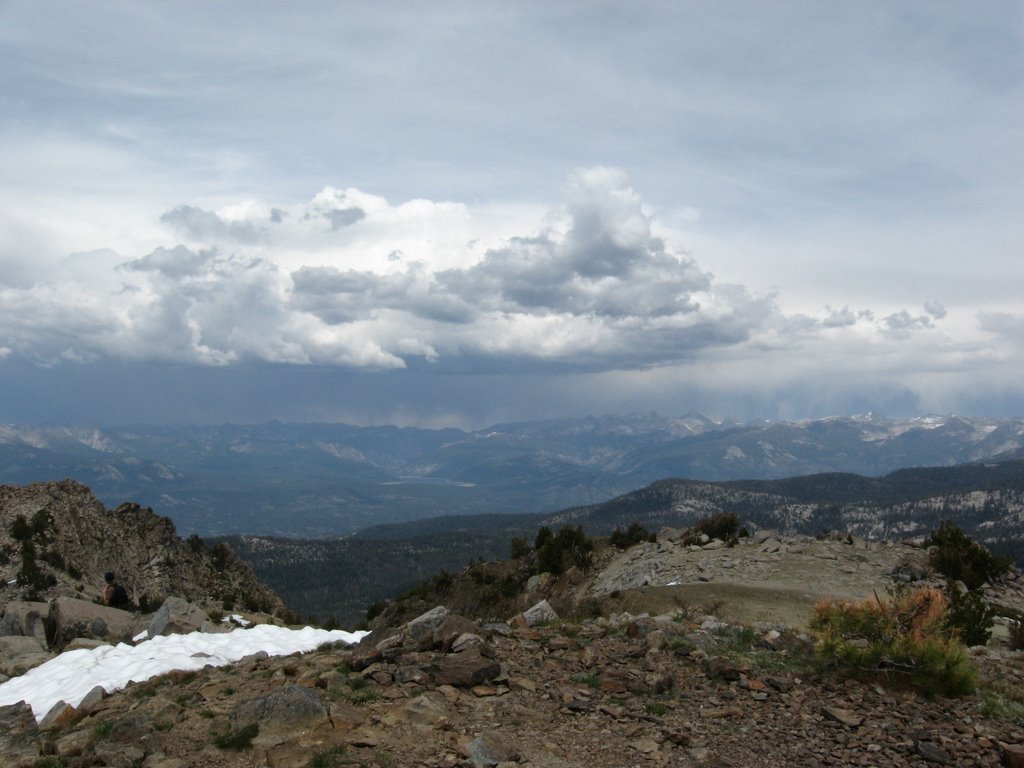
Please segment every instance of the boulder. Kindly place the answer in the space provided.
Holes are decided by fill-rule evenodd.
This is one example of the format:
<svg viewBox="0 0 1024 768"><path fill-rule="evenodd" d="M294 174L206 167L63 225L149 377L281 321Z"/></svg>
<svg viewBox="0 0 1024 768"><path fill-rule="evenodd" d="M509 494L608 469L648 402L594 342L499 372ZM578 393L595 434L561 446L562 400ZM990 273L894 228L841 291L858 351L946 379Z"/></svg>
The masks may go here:
<svg viewBox="0 0 1024 768"><path fill-rule="evenodd" d="M0 625L0 636L23 636L35 638L43 648L47 647L46 621L50 610L49 604L41 602L13 601L7 604Z"/></svg>
<svg viewBox="0 0 1024 768"><path fill-rule="evenodd" d="M558 615L546 600L542 600L522 613L522 616L525 621L526 625L531 627L540 624L550 623L558 620Z"/></svg>
<svg viewBox="0 0 1024 768"><path fill-rule="evenodd" d="M408 622L405 626L404 633L418 650L425 650L431 648L435 643L435 633L450 615L448 609L443 606L437 606L432 609Z"/></svg>
<svg viewBox="0 0 1024 768"><path fill-rule="evenodd" d="M440 645L444 651L452 650L453 643L465 634L480 635L484 632L479 624L465 617L455 614L451 614L434 630L434 646Z"/></svg>
<svg viewBox="0 0 1024 768"><path fill-rule="evenodd" d="M197 606L181 598L172 596L167 598L151 619L147 628L147 636L151 638L161 635L184 634L199 630L206 623L210 621L208 614Z"/></svg>
<svg viewBox="0 0 1024 768"><path fill-rule="evenodd" d="M19 636L0 637L0 673L9 677L19 676L27 671L44 663L53 657L51 653L39 645L35 638Z"/></svg>
<svg viewBox="0 0 1024 768"><path fill-rule="evenodd" d="M26 702L22 701L8 706L0 706L0 755L3 755L3 765L7 768L32 768L41 757L38 735L38 727L31 708Z"/></svg>
<svg viewBox="0 0 1024 768"><path fill-rule="evenodd" d="M64 728L73 721L77 713L76 708L62 700L54 704L39 723L39 729L44 731Z"/></svg>
<svg viewBox="0 0 1024 768"><path fill-rule="evenodd" d="M134 616L126 611L78 599L66 597L57 597L51 605L49 621L53 627L55 645L61 648L74 638L84 637L114 643L130 641L134 633Z"/></svg>
<svg viewBox="0 0 1024 768"><path fill-rule="evenodd" d="M461 652L442 657L434 666L432 671L436 685L449 685L459 687L468 687L490 681L499 675L501 671L501 666L499 662L485 655L486 646L474 645Z"/></svg>
<svg viewBox="0 0 1024 768"><path fill-rule="evenodd" d="M253 723L259 724L259 733L254 742L266 746L271 746L292 738L300 731L313 729L328 722L327 711L317 695L308 688L293 684L287 684L275 690L269 695L244 701L237 705L231 714L231 727L236 731Z"/></svg>

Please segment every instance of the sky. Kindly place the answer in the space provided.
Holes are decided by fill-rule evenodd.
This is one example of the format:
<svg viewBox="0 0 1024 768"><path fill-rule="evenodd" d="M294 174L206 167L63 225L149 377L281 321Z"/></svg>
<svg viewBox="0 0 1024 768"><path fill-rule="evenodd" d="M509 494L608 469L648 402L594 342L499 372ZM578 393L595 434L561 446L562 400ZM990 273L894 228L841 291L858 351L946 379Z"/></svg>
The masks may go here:
<svg viewBox="0 0 1024 768"><path fill-rule="evenodd" d="M154 637L133 645L125 643L62 652L43 664L0 684L0 707L24 701L30 705L37 721L41 721L54 706L62 701L76 708L96 685L110 693L122 689L132 682L140 682L176 670L199 670L206 666L221 667L263 650L272 657L310 651L329 643L356 643L368 633L364 631L352 632L311 628L292 629L270 625L259 626L222 633L195 632Z"/></svg>
<svg viewBox="0 0 1024 768"><path fill-rule="evenodd" d="M1024 407L1024 4L1011 2L601 2L169 2L1 0L0 5L0 423L86 424L263 422L270 419L474 428L497 422L653 410L672 416L696 409L720 417L794 419L858 413L1020 416Z"/></svg>

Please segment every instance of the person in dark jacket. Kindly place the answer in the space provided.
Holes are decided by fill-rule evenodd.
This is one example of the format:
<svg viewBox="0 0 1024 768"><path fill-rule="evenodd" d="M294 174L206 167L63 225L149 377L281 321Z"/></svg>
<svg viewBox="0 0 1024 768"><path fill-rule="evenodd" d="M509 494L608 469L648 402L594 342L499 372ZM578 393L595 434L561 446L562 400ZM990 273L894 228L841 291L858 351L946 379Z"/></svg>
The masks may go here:
<svg viewBox="0 0 1024 768"><path fill-rule="evenodd" d="M122 585L116 582L114 572L107 572L105 575L106 586L103 593L103 603L108 606L115 607L123 607L129 603L129 599L126 591Z"/></svg>

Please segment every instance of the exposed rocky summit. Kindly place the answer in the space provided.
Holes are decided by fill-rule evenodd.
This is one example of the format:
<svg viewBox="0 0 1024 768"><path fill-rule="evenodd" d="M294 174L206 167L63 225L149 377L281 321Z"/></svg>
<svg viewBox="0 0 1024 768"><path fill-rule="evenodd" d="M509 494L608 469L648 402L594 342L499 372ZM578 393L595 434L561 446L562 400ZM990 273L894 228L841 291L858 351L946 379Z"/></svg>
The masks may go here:
<svg viewBox="0 0 1024 768"><path fill-rule="evenodd" d="M48 602L60 596L93 602L102 594L105 572L114 572L135 606L152 611L171 595L221 610L243 609L278 614L285 609L277 595L257 581L250 568L222 544L210 549L198 537L178 538L172 521L134 503L108 509L84 486L72 480L19 486L0 486L0 612L11 601Z"/></svg>
<svg viewBox="0 0 1024 768"><path fill-rule="evenodd" d="M985 694L932 702L888 682L852 681L819 670L809 661L806 637L784 628L739 626L690 612L656 616L619 614L591 620L514 627L512 622L479 623L437 607L401 626L378 630L356 647L335 647L288 658L249 658L227 668L169 674L84 703L76 711L58 707L38 726L24 706L0 708L1 737L8 765L33 766L42 758L64 766L144 766L148 768L364 766L618 768L622 766L708 766L754 768L783 765L909 767L1014 765L1024 750L1024 724L990 706ZM1013 690L1024 686L1024 655L996 648L977 652L983 678Z"/></svg>

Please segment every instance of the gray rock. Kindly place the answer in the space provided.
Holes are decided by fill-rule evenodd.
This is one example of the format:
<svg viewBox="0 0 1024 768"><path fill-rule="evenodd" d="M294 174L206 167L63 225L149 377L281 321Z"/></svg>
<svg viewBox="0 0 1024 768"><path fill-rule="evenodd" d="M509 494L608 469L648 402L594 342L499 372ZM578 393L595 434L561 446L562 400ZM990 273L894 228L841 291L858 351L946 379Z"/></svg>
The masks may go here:
<svg viewBox="0 0 1024 768"><path fill-rule="evenodd" d="M147 635L151 638L160 635L185 634L199 630L206 623L210 621L208 614L197 606L179 597L172 597L167 598L153 616L147 629Z"/></svg>
<svg viewBox="0 0 1024 768"><path fill-rule="evenodd" d="M73 639L66 644L63 649L64 652L75 650L93 650L99 647L110 645L111 643L105 640L90 638L85 638L79 637Z"/></svg>
<svg viewBox="0 0 1024 768"><path fill-rule="evenodd" d="M79 703L78 708L79 712L87 713L91 711L106 698L107 693L102 686L97 685L91 689Z"/></svg>
<svg viewBox="0 0 1024 768"><path fill-rule="evenodd" d="M133 636L134 618L130 612L69 597L58 597L51 605L49 620L54 628L55 644L62 648L73 638L92 638L113 643L129 641Z"/></svg>
<svg viewBox="0 0 1024 768"><path fill-rule="evenodd" d="M546 600L542 600L522 613L527 626L534 626L553 622L558 620L559 616Z"/></svg>
<svg viewBox="0 0 1024 768"><path fill-rule="evenodd" d="M917 741L915 747L916 753L929 762L945 765L955 765L956 761L952 757L946 750L936 744L926 741Z"/></svg>
<svg viewBox="0 0 1024 768"><path fill-rule="evenodd" d="M40 748L38 736L38 728L31 708L26 702L22 701L12 705L0 707L0 750L5 768L31 768L40 757Z"/></svg>
<svg viewBox="0 0 1024 768"><path fill-rule="evenodd" d="M832 706L823 706L820 713L826 718L842 724L848 727L858 727L863 723L864 717L861 715L851 710Z"/></svg>
<svg viewBox="0 0 1024 768"><path fill-rule="evenodd" d="M506 763L518 761L520 756L518 751L512 743L496 733L487 732L465 743L462 748L463 753L475 766L488 767Z"/></svg>
<svg viewBox="0 0 1024 768"><path fill-rule="evenodd" d="M35 638L23 636L0 637L0 673L11 677L18 676L35 667L40 665L53 658L53 654L41 647Z"/></svg>
<svg viewBox="0 0 1024 768"><path fill-rule="evenodd" d="M386 713L383 717L383 722L388 725L395 725L401 723L424 729L440 729L449 723L450 709L446 701L436 693L428 692L414 698L401 706Z"/></svg>
<svg viewBox="0 0 1024 768"><path fill-rule="evenodd" d="M54 750L59 757L69 757L83 754L91 750L95 741L95 737L92 729L74 731L56 740L54 744Z"/></svg>
<svg viewBox="0 0 1024 768"><path fill-rule="evenodd" d="M448 609L443 606L437 606L432 609L410 621L405 625L405 634L419 650L424 650L433 646L435 642L435 632L450 615Z"/></svg>
<svg viewBox="0 0 1024 768"><path fill-rule="evenodd" d="M238 730L253 723L259 724L259 735L253 742L264 745L272 745L293 737L297 731L312 729L329 721L327 711L316 694L310 689L294 684L286 684L268 695L244 701L237 705L230 716L232 728Z"/></svg>
<svg viewBox="0 0 1024 768"><path fill-rule="evenodd" d="M46 630L46 622L50 608L48 603L20 601L12 601L7 604L4 611L3 618L0 622L0 635L5 636L9 635L31 637L35 638L44 649L48 646Z"/></svg>
<svg viewBox="0 0 1024 768"><path fill-rule="evenodd" d="M63 727L69 723L74 717L77 709L66 702L62 700L52 706L39 723L39 730L50 730Z"/></svg>
<svg viewBox="0 0 1024 768"><path fill-rule="evenodd" d="M436 647L440 645L445 652L450 651L454 642L464 635L470 634L475 635L481 635L483 631L479 624L465 617L455 614L450 614L433 632L433 646Z"/></svg>

